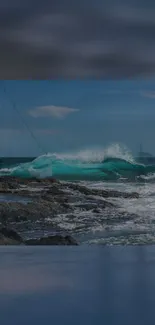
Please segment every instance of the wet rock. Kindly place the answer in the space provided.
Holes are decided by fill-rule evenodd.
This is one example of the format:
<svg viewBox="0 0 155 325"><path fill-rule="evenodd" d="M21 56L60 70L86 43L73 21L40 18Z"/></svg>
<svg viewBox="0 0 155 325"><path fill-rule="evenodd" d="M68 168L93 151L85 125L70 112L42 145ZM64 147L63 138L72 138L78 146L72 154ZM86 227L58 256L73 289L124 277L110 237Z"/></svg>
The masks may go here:
<svg viewBox="0 0 155 325"><path fill-rule="evenodd" d="M26 204L18 202L1 202L0 205L0 220L1 222L10 221L15 221L19 220L19 222L28 220L35 221L47 218L48 217L52 218L55 214L63 213L65 211L66 213L66 209L55 202L51 202L37 199L39 200L32 202Z"/></svg>
<svg viewBox="0 0 155 325"><path fill-rule="evenodd" d="M15 230L10 229L6 227L2 227L1 229L0 227L0 245L19 245L23 243L23 239L22 238Z"/></svg>
<svg viewBox="0 0 155 325"><path fill-rule="evenodd" d="M24 241L20 235L14 230L6 227L2 227L1 229L0 227L0 245L30 245L34 246L43 245L69 245L76 246L78 245L75 239L68 235L67 236L57 235L39 238L35 239L31 239Z"/></svg>
<svg viewBox="0 0 155 325"><path fill-rule="evenodd" d="M55 179L53 178L45 179L31 178L30 179L17 177L9 176L1 176L0 179L0 191L1 193L5 193L12 190L20 190L20 187L24 185L24 186L28 186L32 187L33 186L37 187L41 185L46 186L54 186L52 185L56 183L56 184L60 183Z"/></svg>
<svg viewBox="0 0 155 325"><path fill-rule="evenodd" d="M53 183L57 183L60 184L59 180L55 179L57 178L50 177L48 178L47 179L46 177L45 182Z"/></svg>
<svg viewBox="0 0 155 325"><path fill-rule="evenodd" d="M18 241L22 241L22 238L21 237L15 230L7 228L8 227L4 227L0 228L0 236L4 236L11 239Z"/></svg>
<svg viewBox="0 0 155 325"><path fill-rule="evenodd" d="M27 224L29 231L34 230L38 227L41 230L47 227L59 228L61 234L63 234L64 223L68 234L73 234L72 229L74 229L75 233L80 233L82 228L85 231L98 224L100 226L115 222L112 220L117 220L116 210L119 206L119 201L115 200L112 202L111 198L137 198L140 196L136 193L128 193L112 190L91 189L78 183L64 182L58 182L52 178L44 179L23 179L12 177L0 177L0 191L6 192L11 191L16 195L17 199L24 196L28 199L26 203L19 201L7 201L0 202L0 221L3 226L8 227L12 227L20 232L20 229L27 231ZM31 240L31 245L60 245L58 244L70 245L70 237L54 236L46 238L42 238L39 240ZM6 237L4 233L3 238L4 243L4 237L18 242L18 239ZM80 218L77 218L77 213L81 213ZM125 223L127 219L125 215L124 221ZM39 236L43 236L43 232L39 235ZM122 222L122 216L119 221ZM30 246L30 242L26 244Z"/></svg>
<svg viewBox="0 0 155 325"><path fill-rule="evenodd" d="M47 194L56 195L60 195L64 194L62 190L60 189L58 188L60 187L55 186L51 186L53 187L49 187L51 188L47 190Z"/></svg>
<svg viewBox="0 0 155 325"><path fill-rule="evenodd" d="M12 193L13 191L13 190L17 187L13 185L15 184L10 183L1 183L0 186L0 193Z"/></svg>
<svg viewBox="0 0 155 325"><path fill-rule="evenodd" d="M92 209L93 213L98 213L96 214L101 213L101 210L100 209L96 207L95 209L94 207L93 211Z"/></svg>
<svg viewBox="0 0 155 325"><path fill-rule="evenodd" d="M14 246L13 245L15 246L18 245L22 245L22 243L10 238L4 237L0 237L0 246L10 245Z"/></svg>
<svg viewBox="0 0 155 325"><path fill-rule="evenodd" d="M106 198L122 198L139 198L139 194L135 192L127 193L129 192L123 192L112 190L106 190L92 189L85 187L85 186L73 183L67 183L67 187L79 192L83 194L89 196L87 195L91 195L100 196Z"/></svg>
<svg viewBox="0 0 155 325"><path fill-rule="evenodd" d="M53 236L43 237L39 239L30 239L26 241L25 242L26 245L34 246L43 245L67 245L76 246L78 245L76 241L70 236L66 236L57 235Z"/></svg>

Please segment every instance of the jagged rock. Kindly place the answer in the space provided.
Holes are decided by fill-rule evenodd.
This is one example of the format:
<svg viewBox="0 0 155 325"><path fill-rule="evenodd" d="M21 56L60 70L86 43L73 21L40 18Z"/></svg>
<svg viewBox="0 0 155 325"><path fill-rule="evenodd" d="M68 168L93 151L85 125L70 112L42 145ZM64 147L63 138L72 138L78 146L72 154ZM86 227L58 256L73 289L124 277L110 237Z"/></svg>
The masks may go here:
<svg viewBox="0 0 155 325"><path fill-rule="evenodd" d="M41 245L71 245L76 246L78 245L76 241L70 236L66 236L56 235L55 236L41 237L43 238L35 239L30 239L25 242L26 245L34 246Z"/></svg>
<svg viewBox="0 0 155 325"><path fill-rule="evenodd" d="M120 200L111 200L111 198L139 198L139 193L128 193L115 190L105 189L97 189L89 188L81 184L74 182L61 182L57 181L52 178L42 179L22 179L15 177L0 177L0 192L5 193L9 193L10 190L14 195L9 194L9 201L5 200L0 202L0 221L3 226L8 227L13 227L20 233L22 226L22 231L27 231L27 225L29 225L29 229L34 231L40 227L39 230L41 231L46 229L48 234L49 228L58 230L60 234L63 234L64 228L63 221L65 224L65 228L68 234L74 234L73 229L77 235L81 230L86 231L90 229L90 225L96 227L96 224L103 226L116 222L119 213L121 223L124 217L125 223L128 217L134 220L139 217L127 213L123 217L123 211L120 212L115 210L120 207ZM75 241L70 241L70 237L55 236L46 238L42 238L39 240L33 239L25 244L30 245L59 245L76 245ZM17 244L22 241L18 238L12 237L7 233L4 234L0 233L1 243L2 244L6 242L11 245L15 240ZM96 220L92 217L94 212ZM80 213L80 219L76 216ZM3 197L7 199L7 194ZM90 212L90 219L89 216L89 210Z"/></svg>
<svg viewBox="0 0 155 325"><path fill-rule="evenodd" d="M21 242L23 241L20 235L15 231L6 227L2 227L1 229L0 227L0 237L3 236L7 238L9 238L13 240Z"/></svg>
<svg viewBox="0 0 155 325"><path fill-rule="evenodd" d="M19 245L23 244L23 240L19 234L15 231L11 229L4 227L3 226L0 230L0 245Z"/></svg>
<svg viewBox="0 0 155 325"><path fill-rule="evenodd" d="M4 227L0 229L0 245L22 245L20 244L32 246L45 245L68 245L72 246L72 245L76 246L78 245L76 241L70 236L69 235L65 236L59 235L44 237L35 239L31 239L24 241L20 235L14 230L10 229L6 227Z"/></svg>
<svg viewBox="0 0 155 325"><path fill-rule="evenodd" d="M5 237L0 237L0 246L10 245L14 246L12 245L16 246L17 245L21 245L23 244L13 239Z"/></svg>
<svg viewBox="0 0 155 325"><path fill-rule="evenodd" d="M73 183L69 183L67 184L68 188L69 188L79 192L85 195L93 195L100 196L105 198L109 198L113 197L118 198L120 197L125 198L139 198L139 194L135 192L130 192L132 193L126 192L124 192L112 190L104 190L94 189L90 189L82 185L77 184ZM66 184L65 185L66 187Z"/></svg>

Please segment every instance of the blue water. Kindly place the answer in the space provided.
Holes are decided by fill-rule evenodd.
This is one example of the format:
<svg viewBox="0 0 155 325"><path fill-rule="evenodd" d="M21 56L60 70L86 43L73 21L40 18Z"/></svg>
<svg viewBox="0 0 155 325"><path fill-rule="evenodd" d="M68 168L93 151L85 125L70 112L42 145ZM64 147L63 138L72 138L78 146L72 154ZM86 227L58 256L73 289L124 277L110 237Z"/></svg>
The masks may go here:
<svg viewBox="0 0 155 325"><path fill-rule="evenodd" d="M37 177L43 178L51 176L63 180L83 180L98 181L96 180L113 181L123 179L134 181L149 180L150 182L150 176L154 181L155 171L155 160L151 160L153 164L141 164L138 160L134 159L132 154L118 145L114 145L106 149L90 150L86 150L64 154L50 154L44 155L32 160L31 159L24 163L22 159L14 160L12 158L12 165L10 166L7 159L6 165L3 160L0 165L0 176L8 175L11 176L17 176L26 178Z"/></svg>
<svg viewBox="0 0 155 325"><path fill-rule="evenodd" d="M0 247L0 253L1 257L0 272L0 317L2 325L29 325L33 324L80 325L78 324L93 325L129 325L133 324L140 325L154 325L155 315L155 246L123 247L85 247L61 247L9 247Z"/></svg>
<svg viewBox="0 0 155 325"><path fill-rule="evenodd" d="M8 193L6 194L0 194L0 202L19 202L25 204L31 201L30 198L24 197L18 195L12 194L8 194Z"/></svg>

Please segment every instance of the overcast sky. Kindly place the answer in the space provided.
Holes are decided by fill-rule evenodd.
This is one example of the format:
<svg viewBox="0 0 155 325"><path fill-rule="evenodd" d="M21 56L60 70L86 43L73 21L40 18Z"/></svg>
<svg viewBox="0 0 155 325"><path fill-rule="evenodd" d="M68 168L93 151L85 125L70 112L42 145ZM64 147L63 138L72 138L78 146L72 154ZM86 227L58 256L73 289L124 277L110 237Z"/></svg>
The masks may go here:
<svg viewBox="0 0 155 325"><path fill-rule="evenodd" d="M155 71L155 2L152 0L111 0L105 1L97 0L95 1L85 0L0 0L0 71L1 79L14 79L18 78L26 79L42 79L54 77L116 78L128 78L150 76L154 75Z"/></svg>
<svg viewBox="0 0 155 325"><path fill-rule="evenodd" d="M0 155L38 155L41 151L63 151L95 146L104 146L110 143L121 142L137 153L141 141L144 145L144 149L154 153L155 123L155 2L150 0L113 0L103 1L77 0L0 0L0 80L22 79L26 81L5 81L6 95L4 91L4 82L0 81ZM12 107L12 101L16 103L17 107ZM71 79L84 81L68 81ZM37 145L33 133L38 141ZM20 117L16 110L20 111Z"/></svg>
<svg viewBox="0 0 155 325"><path fill-rule="evenodd" d="M0 81L0 148L1 156L19 155L37 155L41 153L39 146L41 146L43 151L56 152L95 147L103 147L113 143L121 143L125 145L135 153L139 150L140 141L142 142L145 150L155 153L154 143L155 135L155 79L147 81L64 81L59 80L55 81ZM37 144L31 132L36 136ZM3 91L6 86L6 93ZM16 104L15 108L12 103Z"/></svg>

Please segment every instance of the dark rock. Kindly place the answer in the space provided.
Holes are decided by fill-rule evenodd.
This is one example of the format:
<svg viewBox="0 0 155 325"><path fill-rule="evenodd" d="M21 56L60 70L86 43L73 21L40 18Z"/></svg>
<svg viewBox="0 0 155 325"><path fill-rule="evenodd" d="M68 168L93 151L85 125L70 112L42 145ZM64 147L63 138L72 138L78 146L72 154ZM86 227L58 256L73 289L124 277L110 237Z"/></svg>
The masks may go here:
<svg viewBox="0 0 155 325"><path fill-rule="evenodd" d="M135 192L127 193L129 192L123 192L112 190L104 190L94 189L90 189L82 185L77 184L73 183L66 183L65 186L81 193L81 194L88 195L100 196L105 198L109 198L113 197L117 198L139 198L139 194Z"/></svg>
<svg viewBox="0 0 155 325"><path fill-rule="evenodd" d="M23 240L19 234L15 231L6 227L2 227L0 230L0 245L19 245L23 244Z"/></svg>
<svg viewBox="0 0 155 325"><path fill-rule="evenodd" d="M76 246L78 245L76 241L70 236L66 236L57 235L53 236L43 237L39 239L30 239L26 241L25 242L26 245L34 246L43 245L71 245Z"/></svg>
<svg viewBox="0 0 155 325"><path fill-rule="evenodd" d="M10 245L14 246L13 245L17 246L15 245L21 245L22 243L13 239L5 237L0 237L0 246Z"/></svg>
<svg viewBox="0 0 155 325"><path fill-rule="evenodd" d="M63 232L63 223L60 222L60 216L61 214L68 226L68 233L71 234L70 229L70 224L74 223L75 225L74 231L77 233L81 232L81 228L85 231L92 226L97 224L108 224L112 219L111 223L112 225L115 221L122 222L123 220L121 216L119 221L116 215L116 209L120 207L120 202L116 200L112 202L111 198L137 198L139 197L138 193L128 193L115 190L105 189L91 189L79 183L65 182L58 182L52 178L42 179L22 179L15 177L0 177L0 192L7 192L12 191L17 199L18 200L7 201L5 200L0 202L0 221L2 225L6 227L0 234L1 244L5 244L6 242L10 245L16 244L23 243L22 239L15 235L12 230L8 230L8 228L12 227L20 233L21 231L40 230L41 236L44 232L44 228L49 227L58 230L61 235ZM44 238L28 240L25 244L28 245L77 245L73 238L68 236L50 236ZM77 215L75 212L81 213L81 211L90 211L91 215L91 218L88 217L89 213L82 213L82 217L77 219ZM20 200L23 196L27 198L26 202ZM125 214L124 218L124 222L126 222L127 218ZM50 234L49 229L47 229L47 233ZM93 218L92 211L96 218Z"/></svg>
<svg viewBox="0 0 155 325"><path fill-rule="evenodd" d="M93 211L95 213L100 213L101 212L99 208L94 208Z"/></svg>
<svg viewBox="0 0 155 325"><path fill-rule="evenodd" d="M2 227L0 230L0 237L4 237L9 238L16 241L21 242L23 241L20 235L15 231L6 227Z"/></svg>
<svg viewBox="0 0 155 325"><path fill-rule="evenodd" d="M2 227L0 230L0 245L22 245L20 244L32 246L45 245L65 245L76 246L78 245L76 241L70 236L69 235L65 236L59 235L44 237L35 239L31 239L24 241L22 238L15 230L7 228L8 227Z"/></svg>
<svg viewBox="0 0 155 325"><path fill-rule="evenodd" d="M58 180L52 177L47 178L45 180L46 182L55 183L60 183Z"/></svg>
<svg viewBox="0 0 155 325"><path fill-rule="evenodd" d="M63 191L56 186L51 186L50 189L47 190L47 194L57 195L61 195L64 194Z"/></svg>

